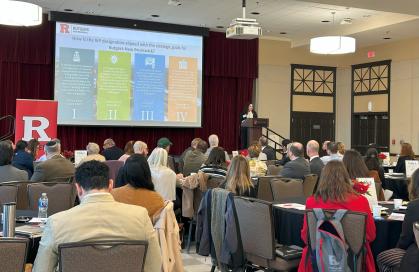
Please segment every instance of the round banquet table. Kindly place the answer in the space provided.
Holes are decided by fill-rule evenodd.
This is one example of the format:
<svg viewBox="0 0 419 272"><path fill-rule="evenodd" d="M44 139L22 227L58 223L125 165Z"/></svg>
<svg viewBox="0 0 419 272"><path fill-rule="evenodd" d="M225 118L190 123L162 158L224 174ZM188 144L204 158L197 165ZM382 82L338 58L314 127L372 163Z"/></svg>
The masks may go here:
<svg viewBox="0 0 419 272"><path fill-rule="evenodd" d="M275 234L276 239L279 244L290 245L297 245L303 248L305 245L301 239L301 230L303 226L304 211L294 209L284 208L273 206L273 210ZM385 250L390 249L395 247L398 241L402 227L402 222L398 221L388 220L383 217L380 219L375 219L376 231L376 239L371 245L372 252L375 260L378 254ZM305 204L305 198L295 198L291 199L285 199L276 203L280 204L285 203L294 203ZM389 208L388 213L392 211L392 205L381 205Z"/></svg>
<svg viewBox="0 0 419 272"><path fill-rule="evenodd" d="M398 199L396 198L402 199L407 201L409 200L408 195L408 178L404 175L389 174L385 174L385 179L382 183L382 185L383 189L387 189L393 191L393 195L392 195L391 199Z"/></svg>
<svg viewBox="0 0 419 272"><path fill-rule="evenodd" d="M21 237L26 238L29 240L26 263L34 263L34 261L36 257L39 245L40 239L42 238L38 237L30 237L26 235L16 234L15 233L15 237ZM37 211L27 210L16 210L16 216L20 216L35 217L37 216ZM25 225L24 223L20 223L16 222L16 227L20 226ZM3 230L2 222L0 222L0 230Z"/></svg>

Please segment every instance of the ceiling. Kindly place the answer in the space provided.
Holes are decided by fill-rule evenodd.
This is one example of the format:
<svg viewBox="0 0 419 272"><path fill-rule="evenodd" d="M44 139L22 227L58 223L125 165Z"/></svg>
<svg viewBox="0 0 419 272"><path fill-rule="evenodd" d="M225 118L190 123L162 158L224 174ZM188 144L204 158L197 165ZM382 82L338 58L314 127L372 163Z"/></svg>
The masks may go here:
<svg viewBox="0 0 419 272"><path fill-rule="evenodd" d="M263 38L285 40L290 41L293 47L307 45L311 37L323 35L348 35L357 38L358 47L378 44L415 37L419 37L419 0L307 0L303 1L291 0L247 0L247 17L256 18L263 28ZM242 17L241 0L98 0L31 0L30 2L40 5L47 11L64 11L69 8L75 13L77 13L154 21L207 27L215 31L224 31L233 18ZM352 24L339 24L345 18L352 18ZM179 1L180 6L168 5L168 1ZM252 15L251 12L259 12L259 15ZM392 40L383 40L384 36ZM328 19L328 23L320 22ZM333 22L332 11L335 13ZM150 15L160 15L156 18Z"/></svg>

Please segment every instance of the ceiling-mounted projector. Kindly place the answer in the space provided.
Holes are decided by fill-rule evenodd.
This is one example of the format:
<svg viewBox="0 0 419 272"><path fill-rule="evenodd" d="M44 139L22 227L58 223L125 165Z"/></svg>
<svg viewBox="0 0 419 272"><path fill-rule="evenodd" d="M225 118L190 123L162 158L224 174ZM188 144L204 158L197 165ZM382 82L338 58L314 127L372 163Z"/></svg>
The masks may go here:
<svg viewBox="0 0 419 272"><path fill-rule="evenodd" d="M239 18L233 19L230 25L226 30L226 38L243 39L253 39L257 38L262 35L262 29L260 25L256 20L257 19L246 18L246 0L243 0L242 2L243 18Z"/></svg>

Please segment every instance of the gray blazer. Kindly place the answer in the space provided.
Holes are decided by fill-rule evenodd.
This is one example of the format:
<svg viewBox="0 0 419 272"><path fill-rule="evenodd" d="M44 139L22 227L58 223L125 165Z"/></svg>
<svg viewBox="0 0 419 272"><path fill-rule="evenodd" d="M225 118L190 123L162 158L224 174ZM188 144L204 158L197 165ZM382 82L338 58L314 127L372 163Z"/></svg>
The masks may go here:
<svg viewBox="0 0 419 272"><path fill-rule="evenodd" d="M58 178L62 178L67 177L74 176L75 171L75 167L71 162L60 155L55 155L49 159L36 165L32 176L30 181L39 182L45 182L54 181Z"/></svg>
<svg viewBox="0 0 419 272"><path fill-rule="evenodd" d="M33 272L54 272L58 265L58 245L64 243L90 241L119 240L143 240L148 241L148 248L144 268L144 272L153 272L160 271L162 265L160 253L160 249L156 232L153 228L151 221L145 208L139 206L120 203L115 201L110 193L97 193L85 196L82 200L80 205L63 212L57 213L49 217L40 242L38 252L34 263Z"/></svg>
<svg viewBox="0 0 419 272"><path fill-rule="evenodd" d="M280 174L282 177L300 179L304 179L304 176L310 174L310 170L309 163L302 157L297 158L297 159L290 161L284 165L284 166Z"/></svg>
<svg viewBox="0 0 419 272"><path fill-rule="evenodd" d="M315 174L319 177L320 177L322 169L323 169L324 165L322 161L319 157L316 157L311 160L309 164L310 166L310 170L311 174Z"/></svg>
<svg viewBox="0 0 419 272"><path fill-rule="evenodd" d="M13 181L27 181L28 179L28 174L25 170L21 170L9 164L10 165L6 165L0 166L0 182Z"/></svg>

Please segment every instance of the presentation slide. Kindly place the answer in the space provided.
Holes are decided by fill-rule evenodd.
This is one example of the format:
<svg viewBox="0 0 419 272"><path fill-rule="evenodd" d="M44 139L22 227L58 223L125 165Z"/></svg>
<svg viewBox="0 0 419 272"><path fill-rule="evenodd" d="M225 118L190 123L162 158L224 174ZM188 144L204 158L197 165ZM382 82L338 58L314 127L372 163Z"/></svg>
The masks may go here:
<svg viewBox="0 0 419 272"><path fill-rule="evenodd" d="M133 126L186 127L200 127L202 107L202 74L203 38L199 36L90 25L60 22L56 22L55 59L55 99L58 103L58 124L65 125Z"/></svg>

